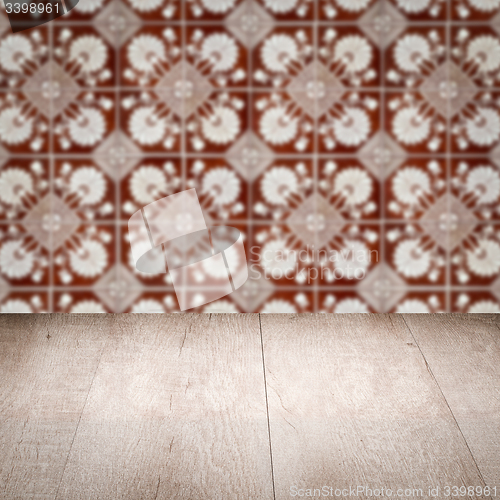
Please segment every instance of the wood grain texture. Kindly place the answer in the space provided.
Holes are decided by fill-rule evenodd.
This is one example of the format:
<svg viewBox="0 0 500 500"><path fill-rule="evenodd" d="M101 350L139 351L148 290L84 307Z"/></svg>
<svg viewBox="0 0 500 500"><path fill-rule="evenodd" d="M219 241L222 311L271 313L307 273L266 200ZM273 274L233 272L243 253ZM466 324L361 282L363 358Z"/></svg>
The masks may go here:
<svg viewBox="0 0 500 500"><path fill-rule="evenodd" d="M500 494L500 326L499 315L440 315L433 317L422 315L403 315L425 357L435 378L441 389L474 456L486 484L497 487Z"/></svg>
<svg viewBox="0 0 500 500"><path fill-rule="evenodd" d="M62 499L226 499L273 498L263 368L258 315L132 315L116 317L111 339L101 360L68 462L58 497Z"/></svg>
<svg viewBox="0 0 500 500"><path fill-rule="evenodd" d="M104 344L106 327L111 318L79 316L70 318L57 315L0 315L0 374L1 380L0 405L0 499L37 499L54 498L62 477L65 464Z"/></svg>
<svg viewBox="0 0 500 500"><path fill-rule="evenodd" d="M374 488L422 488L426 498L428 486L458 485L479 486L484 484L471 454L436 383L428 371L425 362L401 316L393 315L261 315L264 347L276 499L290 498L291 487L304 488L367 486Z"/></svg>

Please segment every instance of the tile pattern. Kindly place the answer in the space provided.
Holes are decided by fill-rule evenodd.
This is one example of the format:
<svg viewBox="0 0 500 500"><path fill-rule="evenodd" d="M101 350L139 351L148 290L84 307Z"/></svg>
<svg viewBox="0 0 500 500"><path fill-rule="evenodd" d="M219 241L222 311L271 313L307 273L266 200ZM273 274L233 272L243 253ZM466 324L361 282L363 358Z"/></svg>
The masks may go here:
<svg viewBox="0 0 500 500"><path fill-rule="evenodd" d="M500 311L500 0L83 0L71 13L44 26L12 36L4 15L0 20L0 311L175 311L179 309L168 275L150 277L133 269L127 235L127 218L141 207L164 196L195 186L208 223L233 225L244 233L251 278L241 290L202 309L206 311L323 312L373 312Z"/></svg>

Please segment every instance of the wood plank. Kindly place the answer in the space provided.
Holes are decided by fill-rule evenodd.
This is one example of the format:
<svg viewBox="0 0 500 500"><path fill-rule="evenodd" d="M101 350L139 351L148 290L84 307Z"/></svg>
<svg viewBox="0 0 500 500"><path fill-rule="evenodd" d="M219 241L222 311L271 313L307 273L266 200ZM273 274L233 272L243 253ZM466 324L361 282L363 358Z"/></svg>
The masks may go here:
<svg viewBox="0 0 500 500"><path fill-rule="evenodd" d="M468 315L404 315L405 319L416 339L447 401L470 448L485 481L490 487L497 487L500 496L500 331L498 317L472 314Z"/></svg>
<svg viewBox="0 0 500 500"><path fill-rule="evenodd" d="M389 488L395 493L400 488L422 488L423 498L428 498L428 487L451 485L479 486L484 484L465 442L402 317L382 315L261 315L264 348L276 498L290 498L293 487L307 489L327 487L340 488L358 487ZM360 492L359 498L370 497L366 493Z"/></svg>
<svg viewBox="0 0 500 500"><path fill-rule="evenodd" d="M227 499L272 498L272 485L262 357L258 315L133 315L116 317L112 338L103 357L84 411L58 495L59 499L207 499Z"/></svg>
<svg viewBox="0 0 500 500"><path fill-rule="evenodd" d="M103 331L110 318L101 317L98 321L90 316L31 315L0 315L0 498L13 499L31 499L54 498L57 490L75 433L104 345Z"/></svg>

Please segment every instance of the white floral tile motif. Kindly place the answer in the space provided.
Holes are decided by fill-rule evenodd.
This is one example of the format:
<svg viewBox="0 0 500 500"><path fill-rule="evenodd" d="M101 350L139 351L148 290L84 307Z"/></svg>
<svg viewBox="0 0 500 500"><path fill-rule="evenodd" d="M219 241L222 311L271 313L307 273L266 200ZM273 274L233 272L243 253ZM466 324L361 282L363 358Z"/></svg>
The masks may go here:
<svg viewBox="0 0 500 500"><path fill-rule="evenodd" d="M32 234L38 226L12 223L10 224L0 224L0 274L2 282L9 286L40 286L49 284L50 262L50 255L48 251Z"/></svg>
<svg viewBox="0 0 500 500"><path fill-rule="evenodd" d="M77 291L66 291L68 292L57 293L53 296L55 301L54 306L55 312L68 313L104 313L113 312L96 294L89 291L85 292Z"/></svg>
<svg viewBox="0 0 500 500"><path fill-rule="evenodd" d="M90 159L61 159L55 163L54 182L54 194L82 219L89 222L94 221L114 220L117 216L115 212L115 194L114 183L104 171L94 162Z"/></svg>
<svg viewBox="0 0 500 500"><path fill-rule="evenodd" d="M318 55L320 61L337 81L337 85L348 87L363 87L380 86L380 50L361 29L355 29L351 26L346 27L321 28L318 33L319 44Z"/></svg>
<svg viewBox="0 0 500 500"><path fill-rule="evenodd" d="M451 191L453 196L466 206L474 215L479 220L487 221L500 219L500 206L499 202L500 192L500 178L499 167L488 158L456 158L452 164Z"/></svg>
<svg viewBox="0 0 500 500"><path fill-rule="evenodd" d="M122 179L120 192L121 200L121 212L123 220L127 221L133 213L145 206L159 199L182 190L182 165L179 159L174 159L156 158L153 157L145 159L137 158L137 165Z"/></svg>
<svg viewBox="0 0 500 500"><path fill-rule="evenodd" d="M137 16L146 22L149 21L156 21L161 20L165 22L176 20L182 16L182 4L181 0L123 0L126 6Z"/></svg>
<svg viewBox="0 0 500 500"><path fill-rule="evenodd" d="M318 121L317 130L318 136L318 150L323 153L354 153L362 149L379 130L380 124L380 115L378 94L369 92L350 91L345 93L339 101L334 103L329 109L320 108L321 115Z"/></svg>
<svg viewBox="0 0 500 500"><path fill-rule="evenodd" d="M446 161L426 158L412 158L404 161L400 167L386 180L385 195L385 219L417 220L436 221L447 214L449 200L446 195L447 181L447 166Z"/></svg>
<svg viewBox="0 0 500 500"><path fill-rule="evenodd" d="M334 215L347 221L370 220L379 220L381 216L380 203L380 181L357 159L336 158L335 160L325 160L319 163L318 193L327 199Z"/></svg>
<svg viewBox="0 0 500 500"><path fill-rule="evenodd" d="M259 93L254 95L253 105L255 134L272 150L278 153L285 153L294 152L298 153L313 152L314 121L306 111L288 94L281 92Z"/></svg>
<svg viewBox="0 0 500 500"><path fill-rule="evenodd" d="M169 75L179 64L182 68L182 36L181 29L177 27L171 27L151 26L138 31L121 46L121 65L120 84L124 87L130 86L149 87L172 87L177 83L168 79Z"/></svg>
<svg viewBox="0 0 500 500"><path fill-rule="evenodd" d="M220 223L227 221L234 221L247 220L248 195L247 197L248 188L245 181L238 172L234 170L228 162L220 158L203 158L187 161L187 170L186 189L195 188L198 194L205 220Z"/></svg>
<svg viewBox="0 0 500 500"><path fill-rule="evenodd" d="M490 152L496 156L500 137L500 119L499 108L500 104L499 100L500 94L490 91L481 91L476 94L473 100L469 101L461 110L451 116L450 130L451 136L451 151L456 154L465 153L486 154Z"/></svg>
<svg viewBox="0 0 500 500"><path fill-rule="evenodd" d="M116 84L115 75L115 52L106 39L96 30L89 26L73 26L67 27L55 28L53 33L54 43L52 50L53 61L56 71L60 69L66 73L67 77L82 87L111 87ZM62 88L66 86L64 81Z"/></svg>
<svg viewBox="0 0 500 500"><path fill-rule="evenodd" d="M246 7L241 0L191 0L186 3L186 19L192 20L205 19L209 19L215 21L220 21L229 16L239 7ZM252 10L248 9L248 13L250 14Z"/></svg>
<svg viewBox="0 0 500 500"><path fill-rule="evenodd" d="M315 4L314 0L256 0L268 13L276 19L281 21L302 20L312 20L315 16Z"/></svg>
<svg viewBox="0 0 500 500"><path fill-rule="evenodd" d="M478 20L482 21L486 21L493 18L493 20L500 11L500 3L496 0L491 1L479 0L455 0L452 4L451 15L453 19L468 21L474 21Z"/></svg>
<svg viewBox="0 0 500 500"><path fill-rule="evenodd" d="M19 88L27 81L35 68L40 68L47 64L50 52L47 28L42 27L30 30L25 34L20 33L14 34L9 30L5 30L0 37L0 83L2 87Z"/></svg>
<svg viewBox="0 0 500 500"><path fill-rule="evenodd" d="M54 253L54 273L53 280L56 285L65 286L91 285L101 278L113 264L115 259L115 243L115 225L104 225L82 224L77 230L72 233Z"/></svg>
<svg viewBox="0 0 500 500"><path fill-rule="evenodd" d="M447 64L446 31L444 27L412 27L406 29L386 48L385 57L385 84L389 87L405 87L409 89L423 88L436 91L445 89L449 76L449 68Z"/></svg>
<svg viewBox="0 0 500 500"><path fill-rule="evenodd" d="M487 291L479 292L475 291L457 292L453 293L451 299L453 312L468 313L500 313L500 307L498 301L498 290L492 293Z"/></svg>
<svg viewBox="0 0 500 500"><path fill-rule="evenodd" d="M53 119L53 150L58 153L92 153L115 129L115 93L89 90L80 93L57 115ZM71 99L75 93L71 91L61 90L62 97L67 93L71 93Z"/></svg>
<svg viewBox="0 0 500 500"><path fill-rule="evenodd" d="M0 93L0 145L4 154L13 153L22 154L47 153L50 147L49 140L49 121L45 115L41 113L34 103L34 101L43 102L45 98L42 92L33 93L28 97L21 92L9 91Z"/></svg>
<svg viewBox="0 0 500 500"><path fill-rule="evenodd" d="M440 244L447 239L447 223L430 222L424 225L410 224L391 224L386 226L386 230L384 235L386 252L384 256L387 263L407 284L416 285L443 285L446 281L446 251ZM442 239L438 242L427 233L435 234L439 231Z"/></svg>
<svg viewBox="0 0 500 500"><path fill-rule="evenodd" d="M3 297L0 290L0 313L40 313L49 312L49 307L48 294L45 292L40 293L39 291L27 292L12 292Z"/></svg>
<svg viewBox="0 0 500 500"><path fill-rule="evenodd" d="M185 49L186 56L185 63L193 68L206 78L209 85L215 88L238 87L248 87L248 55L246 47L228 30L218 26L201 26L189 26L186 33L187 43Z"/></svg>
<svg viewBox="0 0 500 500"><path fill-rule="evenodd" d="M124 92L120 96L120 102L121 120L120 124L123 137L127 137L138 150L151 153L156 152L166 153L179 151L181 143L182 121L180 116L169 107L168 103L160 98L156 92L147 91L141 92Z"/></svg>
<svg viewBox="0 0 500 500"><path fill-rule="evenodd" d="M430 91L427 96L431 95L431 100L418 92L387 92L385 120L386 131L401 148L409 153L415 154L424 152L428 154L432 153L445 152L447 143L446 138L448 129L447 124L447 117L443 115L442 110L437 106L433 106L432 101L442 99L438 91Z"/></svg>
<svg viewBox="0 0 500 500"><path fill-rule="evenodd" d="M16 159L12 158L8 160L6 158L0 168L0 221L6 222L23 220L22 219L31 213L33 208L46 196L50 188L49 173L49 163L45 160L39 160L22 158Z"/></svg>
<svg viewBox="0 0 500 500"><path fill-rule="evenodd" d="M287 220L298 207L302 205L314 194L314 170L313 163L309 160L304 160L284 158L279 160L275 160L271 164L253 184L253 212L252 217L256 219L272 221L276 223Z"/></svg>
<svg viewBox="0 0 500 500"><path fill-rule="evenodd" d="M315 80L315 73L309 69L314 59L314 34L311 28L281 26L274 29L254 48L252 61L253 75L252 83L255 87L284 88L290 84L297 88L296 82L300 82L305 78L300 75L307 75L313 84ZM307 83L306 84L299 90L307 90Z"/></svg>
<svg viewBox="0 0 500 500"><path fill-rule="evenodd" d="M498 31L491 26L467 26L465 24L459 27L455 27L451 32L451 45L450 49L452 60L462 71L466 78L472 82L467 85L487 88L498 87L500 80L500 40Z"/></svg>
<svg viewBox="0 0 500 500"><path fill-rule="evenodd" d="M495 288L495 283L500 276L500 226L492 222L479 224L471 231L467 231L467 236L454 248L450 258L452 278L452 283L458 285L489 285ZM460 229L460 222L458 226Z"/></svg>
<svg viewBox="0 0 500 500"><path fill-rule="evenodd" d="M247 98L246 93L236 92L214 92L204 100L203 104L196 109L186 120L186 148L188 152L205 153L223 153L236 143L246 129L248 121Z"/></svg>

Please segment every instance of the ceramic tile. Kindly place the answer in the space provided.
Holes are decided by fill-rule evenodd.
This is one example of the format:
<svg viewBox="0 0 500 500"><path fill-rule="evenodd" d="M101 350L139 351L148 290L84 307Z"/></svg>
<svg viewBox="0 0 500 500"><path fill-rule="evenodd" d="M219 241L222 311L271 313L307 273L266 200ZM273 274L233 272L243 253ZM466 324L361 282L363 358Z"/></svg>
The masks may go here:
<svg viewBox="0 0 500 500"><path fill-rule="evenodd" d="M500 277L500 225L492 222L478 224L474 227L457 222L453 229L457 236L454 241L450 256L451 272L451 280L453 285L462 286L490 286L494 288Z"/></svg>
<svg viewBox="0 0 500 500"><path fill-rule="evenodd" d="M500 300L500 57L500 5L497 1L454 0L87 0L51 23L13 36L3 13L0 22L0 310L140 312L180 310L169 274L150 275L137 271L132 260L127 224L129 217L149 203L192 187L197 191L207 225L232 225L242 233L249 263L249 279L239 290L215 302L193 309L197 312L384 312L498 311Z"/></svg>
<svg viewBox="0 0 500 500"><path fill-rule="evenodd" d="M37 290L18 292L13 291L10 293L6 292L4 296L0 289L0 313L42 313L50 311L48 292L41 292Z"/></svg>
<svg viewBox="0 0 500 500"><path fill-rule="evenodd" d="M46 225L22 223L0 223L0 281L6 287L46 286L50 284L50 247L50 230Z"/></svg>
<svg viewBox="0 0 500 500"><path fill-rule="evenodd" d="M83 223L78 226L74 225L66 225L61 228L64 233L64 241L58 246L53 249L53 281L55 285L69 287L97 285L98 281L104 277L116 260L115 228L114 224L100 225Z"/></svg>

